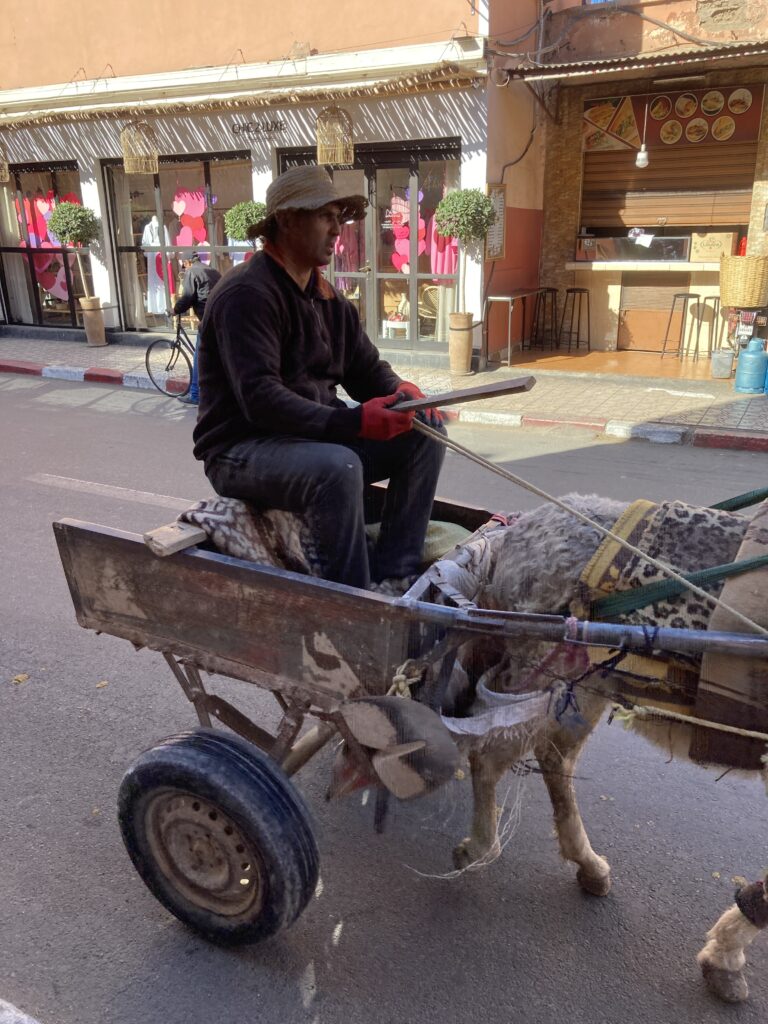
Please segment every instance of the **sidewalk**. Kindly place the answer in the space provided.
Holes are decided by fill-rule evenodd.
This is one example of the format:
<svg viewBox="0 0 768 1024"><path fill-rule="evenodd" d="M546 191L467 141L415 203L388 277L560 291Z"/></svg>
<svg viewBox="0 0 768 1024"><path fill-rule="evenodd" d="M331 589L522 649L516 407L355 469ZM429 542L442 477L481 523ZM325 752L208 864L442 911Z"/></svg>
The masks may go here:
<svg viewBox="0 0 768 1024"><path fill-rule="evenodd" d="M736 395L732 381L715 380L693 381L597 374L571 373L503 367L464 377L452 377L447 369L399 367L396 353L391 362L402 378L411 380L427 393L437 393L517 377L531 371L537 380L531 392L451 407L460 422L516 427L555 426L584 429L618 438L641 438L660 443L687 443L699 446L768 452L768 396ZM49 378L95 382L154 390L144 365L144 345L114 344L94 349L79 341L4 336L0 331L0 372L42 375Z"/></svg>

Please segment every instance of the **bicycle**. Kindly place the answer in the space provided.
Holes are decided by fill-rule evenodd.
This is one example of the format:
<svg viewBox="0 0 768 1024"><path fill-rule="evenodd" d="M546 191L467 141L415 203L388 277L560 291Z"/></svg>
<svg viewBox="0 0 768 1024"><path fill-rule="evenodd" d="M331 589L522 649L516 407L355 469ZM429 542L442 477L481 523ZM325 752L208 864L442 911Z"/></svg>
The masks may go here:
<svg viewBox="0 0 768 1024"><path fill-rule="evenodd" d="M195 347L182 325L180 316L177 316L176 337L171 341L164 339L159 339L151 343L146 350L145 363L149 377L155 387L162 393L170 397L181 398L187 394L190 388Z"/></svg>

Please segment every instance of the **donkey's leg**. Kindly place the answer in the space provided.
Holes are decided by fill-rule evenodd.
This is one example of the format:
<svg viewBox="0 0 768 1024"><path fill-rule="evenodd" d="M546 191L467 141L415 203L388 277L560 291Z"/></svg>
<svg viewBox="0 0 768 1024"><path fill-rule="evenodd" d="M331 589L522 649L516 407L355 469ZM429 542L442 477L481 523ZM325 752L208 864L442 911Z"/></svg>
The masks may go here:
<svg viewBox="0 0 768 1024"><path fill-rule="evenodd" d="M554 733L548 730L537 744L535 752L540 765L553 807L555 827L562 856L578 865L577 880L584 890L594 895L606 895L611 888L610 866L604 858L596 854L592 848L585 830L577 804L572 776L580 752L589 734L582 734L574 739L566 730L560 729Z"/></svg>
<svg viewBox="0 0 768 1024"><path fill-rule="evenodd" d="M500 851L497 829L496 787L499 780L509 766L507 762L503 763L491 753L472 752L469 756L474 799L473 816L470 836L466 838L453 849L453 861L456 869L464 869L481 860L487 863L498 855Z"/></svg>
<svg viewBox="0 0 768 1024"><path fill-rule="evenodd" d="M697 956L706 983L711 993L728 1002L740 1002L748 997L748 986L742 970L745 963L745 950L760 931L768 925L768 899L766 893L766 882L757 882L743 888L737 893L735 905L727 910L707 934L707 943Z"/></svg>

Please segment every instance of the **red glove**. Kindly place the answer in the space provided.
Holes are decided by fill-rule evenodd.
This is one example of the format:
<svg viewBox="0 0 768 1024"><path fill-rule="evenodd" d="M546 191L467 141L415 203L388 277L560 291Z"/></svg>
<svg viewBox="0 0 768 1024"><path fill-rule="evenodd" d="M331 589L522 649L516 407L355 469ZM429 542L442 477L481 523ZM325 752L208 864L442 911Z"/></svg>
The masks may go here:
<svg viewBox="0 0 768 1024"><path fill-rule="evenodd" d="M398 391L403 392L407 399L413 400L426 397L424 393L413 383L406 381L401 381L398 387Z"/></svg>
<svg viewBox="0 0 768 1024"><path fill-rule="evenodd" d="M442 413L437 408L433 408L419 411L416 415L423 422L435 429L440 428L444 421ZM406 381L401 381L398 390L404 394L408 400L413 400L427 397L414 383Z"/></svg>
<svg viewBox="0 0 768 1024"><path fill-rule="evenodd" d="M391 395L370 399L361 406L362 414L359 436L366 439L385 441L410 430L415 413L413 411L407 412L397 412L390 407L398 400L399 392Z"/></svg>

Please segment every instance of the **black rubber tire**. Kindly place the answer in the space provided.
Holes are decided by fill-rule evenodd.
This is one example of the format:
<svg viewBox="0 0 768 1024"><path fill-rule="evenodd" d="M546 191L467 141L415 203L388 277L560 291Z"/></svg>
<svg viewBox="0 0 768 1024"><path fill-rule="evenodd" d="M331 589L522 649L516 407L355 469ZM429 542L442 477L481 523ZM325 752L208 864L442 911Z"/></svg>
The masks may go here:
<svg viewBox="0 0 768 1024"><path fill-rule="evenodd" d="M275 762L253 745L233 735L210 729L200 729L171 737L142 754L124 776L119 791L119 820L125 846L137 871L154 896L177 918L212 941L229 944L259 942L294 924L315 892L319 874L319 856L307 809L293 785ZM236 913L211 911L209 897L220 898L207 887L212 876L206 875L206 885L197 890L191 881L199 863L188 864L193 855L189 832L208 857L221 849L216 842L233 843L223 835L224 823L243 839L236 849L246 848L257 867L253 890L261 895L255 904ZM203 821L180 825L175 833L166 825L167 835L158 831L157 818L172 816L175 802L181 816L192 815L196 797ZM220 813L219 821L208 824L206 810L212 806ZM229 893L241 894L229 870ZM181 866L173 857L181 852ZM175 837L183 832L183 842ZM251 869L251 862L240 867Z"/></svg>
<svg viewBox="0 0 768 1024"><path fill-rule="evenodd" d="M188 393L191 385L192 365L189 357L182 347L164 339L159 339L148 346L145 356L145 365L151 381L160 392L170 397L180 398Z"/></svg>

